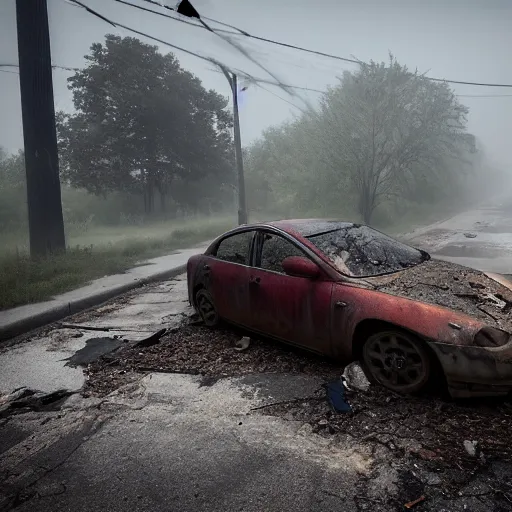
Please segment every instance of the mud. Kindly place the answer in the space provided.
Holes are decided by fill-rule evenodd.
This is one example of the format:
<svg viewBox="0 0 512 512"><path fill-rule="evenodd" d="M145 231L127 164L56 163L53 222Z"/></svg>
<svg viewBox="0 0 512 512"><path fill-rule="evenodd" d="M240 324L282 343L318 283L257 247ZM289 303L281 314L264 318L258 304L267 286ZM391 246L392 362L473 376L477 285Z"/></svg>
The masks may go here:
<svg viewBox="0 0 512 512"><path fill-rule="evenodd" d="M437 260L431 260L408 270L383 278L379 278L371 281L377 284L378 290L384 292L449 308L479 319L490 325L512 332L512 291L486 276L482 272L450 263Z"/></svg>

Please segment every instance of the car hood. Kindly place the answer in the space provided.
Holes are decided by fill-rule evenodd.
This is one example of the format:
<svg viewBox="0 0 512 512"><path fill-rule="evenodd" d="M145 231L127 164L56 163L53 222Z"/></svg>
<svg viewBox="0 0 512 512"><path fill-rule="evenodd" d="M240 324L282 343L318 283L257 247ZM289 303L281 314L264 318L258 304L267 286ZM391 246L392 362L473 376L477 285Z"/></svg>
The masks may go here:
<svg viewBox="0 0 512 512"><path fill-rule="evenodd" d="M487 274L474 269L443 261L433 259L414 267L388 275L364 279L379 291L448 308L468 315L483 321L490 325L512 332L512 282L503 276L496 274Z"/></svg>

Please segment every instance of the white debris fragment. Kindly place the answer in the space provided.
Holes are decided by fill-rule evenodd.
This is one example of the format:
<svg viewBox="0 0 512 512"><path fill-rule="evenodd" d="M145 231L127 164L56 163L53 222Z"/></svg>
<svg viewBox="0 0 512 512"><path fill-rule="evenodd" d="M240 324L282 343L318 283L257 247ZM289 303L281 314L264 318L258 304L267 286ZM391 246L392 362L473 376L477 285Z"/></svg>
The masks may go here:
<svg viewBox="0 0 512 512"><path fill-rule="evenodd" d="M346 366L342 375L342 380L347 390L356 390L366 392L370 388L370 383L361 367L358 362L353 362Z"/></svg>
<svg viewBox="0 0 512 512"><path fill-rule="evenodd" d="M250 337L246 336L245 336L240 339L240 340L236 342L234 349L239 352L246 350L249 347L250 343Z"/></svg>
<svg viewBox="0 0 512 512"><path fill-rule="evenodd" d="M465 440L463 444L466 451L470 456L475 457L477 453L478 445L478 441L475 441Z"/></svg>

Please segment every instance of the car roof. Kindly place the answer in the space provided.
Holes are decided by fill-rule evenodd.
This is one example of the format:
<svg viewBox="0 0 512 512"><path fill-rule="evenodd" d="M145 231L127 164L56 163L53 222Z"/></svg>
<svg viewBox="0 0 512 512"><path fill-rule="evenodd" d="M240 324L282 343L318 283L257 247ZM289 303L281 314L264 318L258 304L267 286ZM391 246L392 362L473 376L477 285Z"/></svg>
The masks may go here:
<svg viewBox="0 0 512 512"><path fill-rule="evenodd" d="M345 229L360 226L357 224L329 219L291 219L287 220L282 220L265 223L267 225L272 226L292 234L299 234L304 237L312 236L318 234L333 231L340 229Z"/></svg>

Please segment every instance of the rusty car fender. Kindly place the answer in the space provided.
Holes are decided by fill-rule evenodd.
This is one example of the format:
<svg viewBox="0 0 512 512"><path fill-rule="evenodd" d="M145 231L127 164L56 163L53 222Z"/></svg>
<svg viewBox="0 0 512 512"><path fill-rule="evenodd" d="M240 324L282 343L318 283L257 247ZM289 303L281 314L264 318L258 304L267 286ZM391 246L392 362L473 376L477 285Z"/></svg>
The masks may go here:
<svg viewBox="0 0 512 512"><path fill-rule="evenodd" d="M472 344L476 334L485 324L481 321L449 309L396 296L346 283L334 283L332 299L334 305L343 302L347 306L341 309L334 308L332 317L333 347L333 354L337 359L350 360L354 358L352 343L342 342L344 340L357 340L357 328L364 322L384 322L406 330L417 335L428 342L438 342L450 345L457 345L468 346Z"/></svg>

